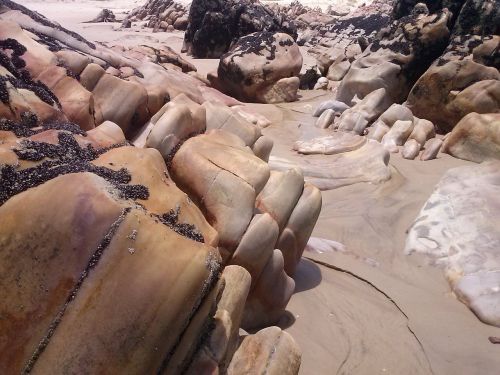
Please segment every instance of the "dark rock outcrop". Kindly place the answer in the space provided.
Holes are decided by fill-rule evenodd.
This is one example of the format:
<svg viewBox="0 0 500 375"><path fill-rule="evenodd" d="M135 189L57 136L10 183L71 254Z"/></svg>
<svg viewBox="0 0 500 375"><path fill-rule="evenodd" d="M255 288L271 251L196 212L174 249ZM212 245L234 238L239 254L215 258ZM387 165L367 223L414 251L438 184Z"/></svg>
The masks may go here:
<svg viewBox="0 0 500 375"><path fill-rule="evenodd" d="M229 50L230 46L243 36L259 31L276 32L282 32L290 35L296 40L297 36L296 27L285 15L275 14L258 1L244 0L194 0L189 11L189 24L185 34L183 51L199 58L217 58Z"/></svg>

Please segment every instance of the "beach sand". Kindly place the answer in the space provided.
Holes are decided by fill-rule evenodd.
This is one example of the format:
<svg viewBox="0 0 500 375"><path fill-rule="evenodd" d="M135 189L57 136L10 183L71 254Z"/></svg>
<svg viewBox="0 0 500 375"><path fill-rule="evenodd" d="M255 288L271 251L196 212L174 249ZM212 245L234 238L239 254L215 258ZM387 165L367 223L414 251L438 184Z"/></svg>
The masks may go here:
<svg viewBox="0 0 500 375"><path fill-rule="evenodd" d="M471 163L440 154L436 160L423 162L403 160L398 153L391 156L392 179L382 184L359 183L323 192L323 208L313 236L337 241L345 245L345 250L320 253L306 251L296 274L296 291L287 308L289 313L280 322L293 336L303 351L301 374L469 374L494 375L500 372L500 346L489 343L488 336L500 336L500 329L481 323L468 308L454 297L442 271L425 264L420 258L403 254L406 232L443 174L450 168ZM93 24L82 23L95 17L101 8L110 8L121 19L127 10L144 3L137 0L85 1L19 1L24 5L93 40L111 45L166 44L180 53L183 32L153 33L147 29L115 30L120 23ZM303 92L300 102L277 105L251 105L274 122L262 132L276 142L271 156L291 159L300 157L292 150L293 143L316 132L311 110L332 95L324 91ZM195 60L183 55L195 64L202 75L217 68L218 60ZM331 168L337 168L333 157Z"/></svg>

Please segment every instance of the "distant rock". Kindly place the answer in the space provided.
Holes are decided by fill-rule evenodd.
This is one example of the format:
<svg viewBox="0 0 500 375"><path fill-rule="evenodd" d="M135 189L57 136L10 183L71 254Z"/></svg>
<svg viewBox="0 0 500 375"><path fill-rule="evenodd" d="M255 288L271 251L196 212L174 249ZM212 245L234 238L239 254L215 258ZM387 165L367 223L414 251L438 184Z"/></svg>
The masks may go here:
<svg viewBox="0 0 500 375"><path fill-rule="evenodd" d="M145 4L137 8L133 9L124 21L133 22L147 20L147 27L153 28L156 31L166 31L170 27L179 30L186 30L188 22L187 16L188 10L186 6L173 0L148 0Z"/></svg>
<svg viewBox="0 0 500 375"><path fill-rule="evenodd" d="M116 17L112 11L106 8L100 11L97 17L90 21L87 22L89 23L93 23L112 22L117 22Z"/></svg>

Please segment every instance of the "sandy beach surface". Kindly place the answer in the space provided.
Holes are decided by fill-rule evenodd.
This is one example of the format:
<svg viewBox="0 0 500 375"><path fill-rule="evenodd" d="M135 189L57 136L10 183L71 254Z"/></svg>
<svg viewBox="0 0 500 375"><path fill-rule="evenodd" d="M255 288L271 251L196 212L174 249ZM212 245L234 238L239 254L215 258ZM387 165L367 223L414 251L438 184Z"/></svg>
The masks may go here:
<svg viewBox="0 0 500 375"><path fill-rule="evenodd" d="M380 184L356 183L323 192L323 208L313 236L336 241L344 246L320 253L306 250L296 276L296 291L287 308L289 313L280 323L291 333L302 349L301 374L469 374L494 375L500 372L500 346L489 343L488 336L500 336L500 329L481 323L469 309L455 298L441 270L427 265L418 256L406 256L403 252L407 231L436 184L446 171L453 167L471 164L442 154L435 160L425 162L404 160L399 154L391 154L392 179ZM118 29L120 23L83 23L95 17L101 8L112 9L120 20L127 11L145 2L137 0L86 1L18 1L89 39L109 45L165 44L180 53L183 37L183 32L155 33L148 29L133 28L126 31ZM263 133L275 141L272 157L296 161L307 156L298 156L292 149L293 142L322 134L313 124L312 110L321 102L333 96L324 91L307 91L298 102L278 105L251 105L273 122ZM216 68L218 60L196 60L184 55L204 74ZM328 168L336 169L336 156L321 156L330 161Z"/></svg>

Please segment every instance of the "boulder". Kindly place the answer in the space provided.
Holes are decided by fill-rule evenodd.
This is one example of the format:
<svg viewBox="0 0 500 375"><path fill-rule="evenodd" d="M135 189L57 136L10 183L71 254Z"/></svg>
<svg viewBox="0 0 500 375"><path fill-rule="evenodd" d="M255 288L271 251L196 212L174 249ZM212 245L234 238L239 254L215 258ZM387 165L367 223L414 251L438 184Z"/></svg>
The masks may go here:
<svg viewBox="0 0 500 375"><path fill-rule="evenodd" d="M448 135L443 146L443 151L455 157L480 163L489 159L500 159L500 114L486 114L470 113L461 120Z"/></svg>
<svg viewBox="0 0 500 375"><path fill-rule="evenodd" d="M443 142L443 140L438 138L432 138L426 142L425 147L424 145L424 150L420 156L420 160L425 161L435 159L441 149Z"/></svg>
<svg viewBox="0 0 500 375"><path fill-rule="evenodd" d="M217 81L217 86L226 93L244 101L270 102L295 101L299 83L298 75L302 66L302 57L297 45L290 36L282 33L258 32L243 37L234 44L230 51L221 57L218 68Z"/></svg>
<svg viewBox="0 0 500 375"><path fill-rule="evenodd" d="M346 110L350 108L349 106L342 102L334 100L327 100L329 101L322 102L316 109L313 113L314 118L315 117L319 117L322 113L328 109L332 109L335 113L341 114L342 113Z"/></svg>
<svg viewBox="0 0 500 375"><path fill-rule="evenodd" d="M335 117L335 111L332 109L327 109L322 113L316 121L315 126L319 128L324 129L328 128L331 124L333 124Z"/></svg>

